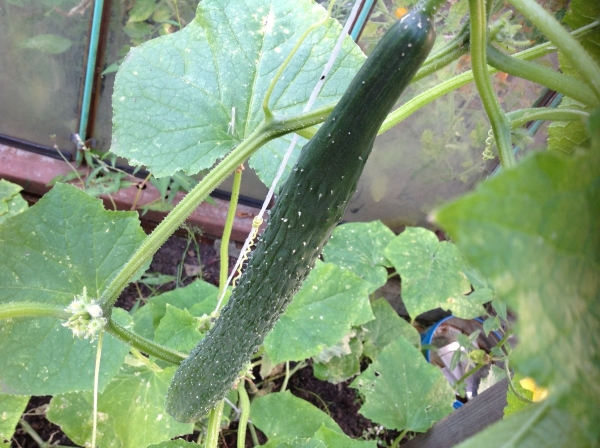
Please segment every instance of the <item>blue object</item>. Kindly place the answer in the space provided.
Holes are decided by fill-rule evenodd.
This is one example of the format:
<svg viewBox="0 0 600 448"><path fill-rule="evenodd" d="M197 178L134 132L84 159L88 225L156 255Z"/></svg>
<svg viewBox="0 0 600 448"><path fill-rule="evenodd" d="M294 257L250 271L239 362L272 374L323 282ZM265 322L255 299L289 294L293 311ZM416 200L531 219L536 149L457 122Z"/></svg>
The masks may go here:
<svg viewBox="0 0 600 448"><path fill-rule="evenodd" d="M95 0L92 19L92 26L90 32L89 46L83 93L79 126L79 137L82 142L86 140L86 131L88 124L90 108L92 90L94 82L94 72L96 64L99 38L102 15L104 4L104 0ZM77 163L80 163L82 159L80 148L77 148L76 157Z"/></svg>

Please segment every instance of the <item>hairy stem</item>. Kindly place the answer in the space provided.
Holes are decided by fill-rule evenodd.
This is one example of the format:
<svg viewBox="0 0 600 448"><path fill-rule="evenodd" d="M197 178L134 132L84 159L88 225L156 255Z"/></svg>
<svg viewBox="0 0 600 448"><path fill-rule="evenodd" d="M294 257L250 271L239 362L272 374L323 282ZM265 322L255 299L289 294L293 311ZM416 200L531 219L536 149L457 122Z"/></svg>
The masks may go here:
<svg viewBox="0 0 600 448"><path fill-rule="evenodd" d="M576 109L537 108L533 108L529 109L523 109L508 113L507 116L510 122L512 130L518 128L531 121L538 120L561 121L574 121L587 119L589 117L589 113Z"/></svg>
<svg viewBox="0 0 600 448"><path fill-rule="evenodd" d="M105 309L105 314L110 315L113 306L122 291L131 281L138 272L152 257L170 236L174 233L205 198L232 172L255 152L259 148L270 140L296 130L311 126L324 120L333 108L325 107L293 117L285 118L276 117L260 125L255 131L227 156L196 185L155 229L144 241L118 274L113 278L102 294L100 301Z"/></svg>
<svg viewBox="0 0 600 448"><path fill-rule="evenodd" d="M272 119L274 115L270 109L268 104L273 91L283 72L299 48L308 36L313 30L325 24L330 14L326 14L319 22L314 23L306 29L286 58L282 65L279 68L268 88L265 94L262 105L263 112L266 120Z"/></svg>
<svg viewBox="0 0 600 448"><path fill-rule="evenodd" d="M205 445L205 448L218 448L218 440L220 432L220 427L223 409L224 407L224 400L220 400L214 408L210 411L209 416L207 432L207 437Z"/></svg>
<svg viewBox="0 0 600 448"><path fill-rule="evenodd" d="M586 85L581 83L581 81L556 71L534 63L525 61L508 55L488 44L487 51L487 60L489 64L500 71L537 83L542 84L551 89L570 97L583 104L593 107L599 102L595 98L593 91Z"/></svg>
<svg viewBox="0 0 600 448"><path fill-rule="evenodd" d="M379 130L379 134L386 132L415 112L436 99L452 91L473 81L473 71L469 70L454 77L420 94L408 101L403 105L389 114ZM550 42L527 49L510 57L528 61L536 59L556 51ZM599 26L598 21L572 32L573 36L581 37L593 31ZM488 73L492 74L498 72L496 68L487 67Z"/></svg>
<svg viewBox="0 0 600 448"><path fill-rule="evenodd" d="M228 248L236 210L239 196L242 176L242 167L238 167L234 173L234 174L229 207L221 240L220 255L220 271L219 290L218 297L222 296L227 285L227 281L229 266L229 261Z"/></svg>
<svg viewBox="0 0 600 448"><path fill-rule="evenodd" d="M246 431L249 419L250 411L250 403L249 399L248 394L245 388L245 381L242 381L238 386L239 405L241 410L241 414L239 419L237 439L237 448L245 448Z"/></svg>
<svg viewBox="0 0 600 448"><path fill-rule="evenodd" d="M509 123L500 106L492 85L487 68L486 45L487 40L486 35L487 22L486 15L485 0L469 0L471 45L471 61L474 80L492 128L501 164L505 168L512 168L516 163L513 152Z"/></svg>
<svg viewBox="0 0 600 448"><path fill-rule="evenodd" d="M10 302L12 303L0 304L0 319L8 319L22 317L36 318L43 317L51 317L61 319L67 319L73 316L71 313L65 310L62 306L51 304L35 302Z"/></svg>
<svg viewBox="0 0 600 448"><path fill-rule="evenodd" d="M91 446L94 448L96 447L97 434L98 412L98 395L99 385L100 365L103 341L104 332L100 332L98 339L94 373L93 405L92 424L92 437Z"/></svg>
<svg viewBox="0 0 600 448"><path fill-rule="evenodd" d="M142 352L160 359L175 365L179 365L187 356L187 355L170 349L145 338L135 333L120 325L111 318L105 328L106 331L120 340Z"/></svg>
<svg viewBox="0 0 600 448"><path fill-rule="evenodd" d="M600 100L600 67L596 62L578 41L564 28L562 24L558 21L538 3L532 0L508 0L512 5L541 31L563 54L573 65L577 70L585 81L594 92L597 99Z"/></svg>
<svg viewBox="0 0 600 448"><path fill-rule="evenodd" d="M469 44L470 30L469 32L468 22L455 37L441 48L432 53L426 60L411 81L413 83L441 69L469 52Z"/></svg>

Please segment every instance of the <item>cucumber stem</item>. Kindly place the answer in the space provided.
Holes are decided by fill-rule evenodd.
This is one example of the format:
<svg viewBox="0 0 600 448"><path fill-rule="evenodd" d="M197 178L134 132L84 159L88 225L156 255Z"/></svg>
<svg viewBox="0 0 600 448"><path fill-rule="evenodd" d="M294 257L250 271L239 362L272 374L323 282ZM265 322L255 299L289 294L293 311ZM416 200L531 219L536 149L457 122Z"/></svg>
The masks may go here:
<svg viewBox="0 0 600 448"><path fill-rule="evenodd" d="M105 330L118 339L127 344L134 347L142 352L160 359L175 365L179 365L187 356L184 354L160 345L137 334L120 325L111 318L106 325Z"/></svg>
<svg viewBox="0 0 600 448"><path fill-rule="evenodd" d="M416 96L388 115L386 119L379 130L378 135L386 132L411 115L436 99L448 93L473 81L473 72L470 70L455 76ZM549 41L515 54L510 58L515 58L526 61L530 61L555 52L556 48ZM600 25L597 21L576 30L571 34L576 37L581 37L596 29ZM500 70L488 66L487 70L489 74L497 73Z"/></svg>
<svg viewBox="0 0 600 448"><path fill-rule="evenodd" d="M567 109L545 108L532 108L528 109L523 109L511 112L507 114L512 129L518 128L531 121L539 120L558 121L574 121L587 119L589 117L589 113L578 109Z"/></svg>
<svg viewBox="0 0 600 448"><path fill-rule="evenodd" d="M245 385L246 381L241 381L238 385L238 389L239 404L241 412L238 425L237 444L237 448L245 448L246 431L249 419L250 413L250 403L247 391L246 392Z"/></svg>
<svg viewBox="0 0 600 448"><path fill-rule="evenodd" d="M556 71L535 63L529 62L510 56L490 45L487 46L487 58L488 64L500 71L534 82L542 84L551 89L570 97L583 104L593 107L598 104L593 92L587 85L581 83L581 81Z"/></svg>
<svg viewBox="0 0 600 448"><path fill-rule="evenodd" d="M507 119L501 108L492 86L487 67L486 48L487 44L486 29L487 25L485 0L469 0L471 45L471 61L473 77L492 128L501 164L505 168L510 168L516 165L512 145L510 127Z"/></svg>
<svg viewBox="0 0 600 448"><path fill-rule="evenodd" d="M229 268L229 263L228 248L236 210L238 201L242 176L243 170L242 165L234 171L233 181L229 206L221 241L220 254L220 266L219 289L218 298L225 294L224 293L227 286L227 280ZM214 311L218 313L219 309L218 308Z"/></svg>
<svg viewBox="0 0 600 448"><path fill-rule="evenodd" d="M65 311L65 307L53 304L34 302L11 302L0 305L0 319L8 319L20 317L28 317L32 318L47 317L51 317L61 319L68 319L73 316L70 312Z"/></svg>
<svg viewBox="0 0 600 448"><path fill-rule="evenodd" d="M600 100L600 67L580 43L566 30L562 24L558 21L540 5L536 2L531 0L508 0L512 5L541 31L561 52L575 67L584 80L595 93L596 98Z"/></svg>
<svg viewBox="0 0 600 448"><path fill-rule="evenodd" d="M209 415L207 431L207 437L205 445L205 448L218 448L218 442L220 431L220 427L223 409L224 407L224 400L220 400L214 408L210 411Z"/></svg>
<svg viewBox="0 0 600 448"><path fill-rule="evenodd" d="M97 349L94 373L93 397L92 424L92 437L91 446L95 448L96 446L97 433L98 413L98 397L99 383L100 365L103 341L104 332L100 332L98 338Z"/></svg>
<svg viewBox="0 0 600 448"><path fill-rule="evenodd" d="M306 29L288 55L281 66L279 68L272 80L266 92L263 100L262 107L266 121L271 120L274 116L268 104L274 89L283 72L287 67L295 54L311 32L315 29L325 24L329 16L329 12L318 22L314 23Z"/></svg>
<svg viewBox="0 0 600 448"><path fill-rule="evenodd" d="M275 138L300 129L311 126L324 120L333 108L333 106L318 109L293 117L275 118L258 126L256 130L235 149L229 154L194 187L177 205L143 242L119 273L113 278L102 294L100 301L105 309L105 314L109 317L113 306L122 291L132 280L138 272L152 257L170 236L174 233L205 198L232 172L264 144Z"/></svg>

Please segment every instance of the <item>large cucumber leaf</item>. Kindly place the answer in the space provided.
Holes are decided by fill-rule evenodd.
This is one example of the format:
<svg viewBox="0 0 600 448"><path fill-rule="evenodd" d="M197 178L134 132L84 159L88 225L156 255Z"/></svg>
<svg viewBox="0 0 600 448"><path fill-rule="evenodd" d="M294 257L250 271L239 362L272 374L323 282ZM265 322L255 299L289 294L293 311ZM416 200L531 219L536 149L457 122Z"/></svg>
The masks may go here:
<svg viewBox="0 0 600 448"><path fill-rule="evenodd" d="M460 444L457 448L478 448L488 446L499 448L535 448L544 447L563 448L590 447L594 446L586 436L580 423L572 415L553 406L548 402L528 406L519 412L512 414L505 419L487 428L482 432Z"/></svg>
<svg viewBox="0 0 600 448"><path fill-rule="evenodd" d="M297 361L319 354L324 348L331 347L344 338L352 326L364 323L374 318L369 304L368 293L371 284L352 273L333 264L318 262L287 309L273 329L265 338L264 347L270 359L275 363L287 361Z"/></svg>
<svg viewBox="0 0 600 448"><path fill-rule="evenodd" d="M22 187L13 183L7 181L3 179L0 179L0 223L4 222L8 218L21 212L27 209L28 205L27 203L20 194Z"/></svg>
<svg viewBox="0 0 600 448"><path fill-rule="evenodd" d="M391 429L406 430L424 432L434 423L452 411L452 404L455 399L454 392L439 368L428 363L418 349L411 342L402 337L386 346L371 365L351 383L351 387L356 388L366 400L359 412L366 417Z"/></svg>
<svg viewBox="0 0 600 448"><path fill-rule="evenodd" d="M137 369L126 365L107 387L103 393L98 396L98 446L123 448L144 447L193 431L193 425L176 422L165 410L164 398L176 367L170 367L163 370L157 368L153 370L145 368ZM90 392L73 392L67 394L54 396L50 404L47 415L49 420L59 425L71 440L83 446L90 442L92 429L92 408L93 398Z"/></svg>
<svg viewBox="0 0 600 448"><path fill-rule="evenodd" d="M354 440L344 434L336 422L325 413L308 402L292 395L289 391L260 396L252 401L251 410L252 422L268 437L268 442L262 446L267 448L284 447L318 447L325 446L335 448L376 448L376 442Z"/></svg>
<svg viewBox="0 0 600 448"><path fill-rule="evenodd" d="M130 257L146 235L140 227L136 212L114 212L104 210L100 200L92 198L73 186L58 184L34 206L0 224L0 304L25 301L67 306L86 288L90 297L97 297L109 281ZM0 327L0 392L25 395L44 395L92 389L96 349L96 345L77 338L56 319L47 318L33 319L20 318L4 321ZM100 380L100 390L104 389L109 380L116 374L128 350L127 346L108 335L104 342Z"/></svg>
<svg viewBox="0 0 600 448"><path fill-rule="evenodd" d="M0 394L0 447L10 447L11 443L10 442L20 418L25 409L30 398L29 396L17 396Z"/></svg>
<svg viewBox="0 0 600 448"><path fill-rule="evenodd" d="M201 340L203 336L198 330L199 323L197 318L190 314L188 310L181 310L167 303L166 313L156 330L154 341L160 344L185 353L189 353L197 344Z"/></svg>
<svg viewBox="0 0 600 448"><path fill-rule="evenodd" d="M380 221L366 223L348 223L335 228L332 235L324 249L323 254L325 261L336 264L341 267L350 271L373 284L372 292L386 283L387 279L387 269L390 265L384 254L384 249L394 237L394 233Z"/></svg>
<svg viewBox="0 0 600 448"><path fill-rule="evenodd" d="M455 316L468 319L485 314L482 303L490 299L488 295L465 295L471 291L471 286L464 272L465 266L459 250L454 244L446 241L439 241L435 233L426 229L409 227L389 243L385 250L385 254L402 278L402 299L412 319L425 312L440 307L451 311Z"/></svg>
<svg viewBox="0 0 600 448"><path fill-rule="evenodd" d="M366 331L363 341L364 347L364 354L374 361L382 349L390 343L397 340L401 337L405 338L419 349L421 343L418 331L411 325L399 316L386 299L381 298L375 301L371 304L373 314L375 315L375 319L364 324L363 327Z"/></svg>
<svg viewBox="0 0 600 448"><path fill-rule="evenodd" d="M491 280L498 295L518 313L517 332L519 343L514 352L513 363L522 374L532 377L538 385L549 389L551 402L560 409L568 411L587 429L590 440L597 440L600 433L600 339L600 112L590 117L593 147L588 153L569 156L552 153L536 154L523 161L514 169L505 171L493 179L482 184L476 191L445 207L437 213L436 219L452 236L467 259ZM534 421L528 423L543 432L545 418L541 423ZM507 434L515 428L506 426Z"/></svg>
<svg viewBox="0 0 600 448"><path fill-rule="evenodd" d="M310 0L287 2L276 0L242 0L234 2L222 0L206 0L199 3L196 18L181 31L152 40L132 49L117 73L113 98L114 118L113 138L111 150L136 165L146 165L156 177L171 175L180 170L192 175L210 167L251 134L264 117L261 105L265 94L276 72L308 27L323 18L327 11ZM269 106L276 115L293 116L301 112L342 28L335 20L329 19L324 26L314 30L297 51L274 90ZM364 59L361 51L348 37L316 103L315 108L337 102ZM266 145L250 160L263 182L270 183L289 144L289 138L281 138ZM290 168L297 157L291 157Z"/></svg>

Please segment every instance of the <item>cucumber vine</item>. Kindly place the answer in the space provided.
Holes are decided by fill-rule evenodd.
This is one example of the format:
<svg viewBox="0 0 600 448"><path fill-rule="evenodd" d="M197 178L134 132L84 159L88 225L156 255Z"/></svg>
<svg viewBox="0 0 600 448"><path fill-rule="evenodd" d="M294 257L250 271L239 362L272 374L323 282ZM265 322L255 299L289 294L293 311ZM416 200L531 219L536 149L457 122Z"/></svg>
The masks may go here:
<svg viewBox="0 0 600 448"><path fill-rule="evenodd" d="M309 111L310 101L303 112L288 117L279 116L270 102L284 71L307 36L325 23L328 15L307 28L275 73L260 103L264 117L255 129L212 169L143 241L123 266L92 298L85 285L68 306L26 301L0 304L0 319L29 318L51 318L64 320L63 326L71 330L75 336L98 342L94 378L92 446L96 446L98 417L99 370L104 330L129 345L137 363L146 364L156 374L164 372L162 362L179 368L168 396L168 411L182 421L196 421L210 411L207 446L216 447L224 405L223 393L236 383L241 407L238 446L243 446L247 426L256 442L246 385L251 385L246 368L232 362L233 376L215 364L229 362L220 351L223 339L241 353L231 357L245 360L262 341L311 268L335 225L359 174L344 179L346 172L337 169L348 162L343 156L352 154L352 172L360 173L376 134L382 134L434 100L466 84L474 82L491 125L483 158L494 158L491 148L496 145L502 168L518 167L513 151L512 133L530 121L539 120L567 122L589 121L600 102L600 66L578 40L599 28L597 20L571 32L533 0L508 1L550 41L511 55L499 48L508 48L498 41L506 15L501 18L502 24L490 26L491 0L469 0L469 20L454 38L423 60L431 45L429 41L418 49L423 57L404 62L415 72L412 83L469 54L472 70L457 75L413 97L388 115L392 104L385 103L385 111L375 127L357 99L377 110L375 97L370 96L388 78L403 86L411 81L398 74L396 68L384 68L368 59L371 72L379 75L378 81L365 92L358 79L340 102ZM113 306L123 290L141 271L165 242L220 183L234 172L232 197L221 246L220 284L214 313L195 319L202 332L212 326L204 341L189 354L160 344L133 331L129 325L118 323L113 317ZM243 167L251 155L268 142L292 132L315 138L305 147L299 163L283 188L266 233L261 238L258 234L266 204L255 219L235 269L228 278L228 247ZM500 71L544 85L582 104L582 110L575 106L528 108L510 112L503 112L489 76ZM409 43L405 54L422 36L416 34L430 23L422 14L440 6L440 0L430 0L417 6L417 12L408 14L400 23L414 28L400 36ZM521 398L510 380L509 353L502 351L510 332L506 332L496 354L470 353L476 366L461 377L455 387L459 388L467 377L494 361L503 361L512 390ZM233 304L244 307L243 324L249 328L263 318L244 342L238 336L233 305L221 306L233 276L241 274L234 282ZM569 61L582 80L531 62L557 50ZM194 373L201 357L203 371L213 369L210 382ZM236 136L236 108L232 107L227 134ZM532 419L541 419L551 405L546 402L533 410ZM265 203L269 202L290 153L285 156ZM221 389L214 393L197 392L198 386L213 385L213 378ZM285 361L284 389L292 375L303 363L290 370L289 361ZM367 126L370 137L358 143L345 135L354 134L358 140L367 132L361 126ZM392 445L397 446L410 429L404 427ZM250 258L250 249L257 242L260 249ZM323 155L323 151L332 151L341 144L344 150ZM242 274L242 263L249 260L250 268ZM364 112L363 122L357 121L357 110ZM225 319L212 325L220 313ZM369 74L361 71L364 80L369 81ZM263 306L254 316L258 302ZM524 434L517 431L516 440ZM317 82L323 83L326 73ZM285 265L290 259L296 264ZM293 199L300 192L301 199Z"/></svg>

